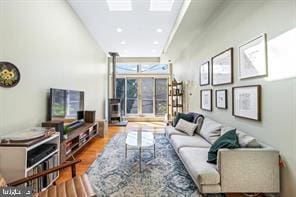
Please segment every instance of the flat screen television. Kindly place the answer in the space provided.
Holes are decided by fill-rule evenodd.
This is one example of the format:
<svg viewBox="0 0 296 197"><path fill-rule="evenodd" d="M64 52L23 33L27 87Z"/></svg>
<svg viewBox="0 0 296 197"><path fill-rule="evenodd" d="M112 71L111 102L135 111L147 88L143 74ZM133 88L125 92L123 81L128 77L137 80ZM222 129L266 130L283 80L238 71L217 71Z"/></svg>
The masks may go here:
<svg viewBox="0 0 296 197"><path fill-rule="evenodd" d="M51 88L50 91L49 97L48 116L48 120L59 119L63 119L68 118L72 119L77 117L77 111L83 111L84 109L84 92L82 91L69 90L57 89Z"/></svg>

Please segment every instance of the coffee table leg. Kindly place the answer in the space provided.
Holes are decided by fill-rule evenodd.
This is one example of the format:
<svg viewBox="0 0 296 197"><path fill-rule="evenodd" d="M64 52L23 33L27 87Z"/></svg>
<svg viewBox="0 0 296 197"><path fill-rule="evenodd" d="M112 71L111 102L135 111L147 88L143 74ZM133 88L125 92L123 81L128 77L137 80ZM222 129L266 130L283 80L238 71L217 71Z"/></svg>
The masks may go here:
<svg viewBox="0 0 296 197"><path fill-rule="evenodd" d="M127 157L127 144L125 144L125 160Z"/></svg>
<svg viewBox="0 0 296 197"><path fill-rule="evenodd" d="M155 157L155 143L154 145L154 159Z"/></svg>
<svg viewBox="0 0 296 197"><path fill-rule="evenodd" d="M140 147L139 151L140 157L139 163L140 162L139 164L140 168L140 173L141 171L141 159L142 161L141 152L142 152L141 147Z"/></svg>

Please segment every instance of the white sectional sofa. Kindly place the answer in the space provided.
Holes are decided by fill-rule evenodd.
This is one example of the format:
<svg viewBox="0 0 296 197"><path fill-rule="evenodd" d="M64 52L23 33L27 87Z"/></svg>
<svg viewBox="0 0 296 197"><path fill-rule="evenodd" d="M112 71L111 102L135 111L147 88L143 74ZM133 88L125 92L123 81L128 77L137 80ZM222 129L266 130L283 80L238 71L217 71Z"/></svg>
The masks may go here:
<svg viewBox="0 0 296 197"><path fill-rule="evenodd" d="M201 127L195 131L194 135L190 136L183 132L177 130L172 126L166 126L165 130L166 134L175 150L181 160L197 186L200 192L204 194L209 193L280 193L279 163L279 152L270 147L258 142L256 139L239 130L236 131L241 148L235 149L219 149L217 157L217 164L212 164L207 162L208 156L208 152L211 146L225 131L229 130L230 128L209 118L196 113L191 113L195 116L194 120L199 119L200 124L203 122Z"/></svg>

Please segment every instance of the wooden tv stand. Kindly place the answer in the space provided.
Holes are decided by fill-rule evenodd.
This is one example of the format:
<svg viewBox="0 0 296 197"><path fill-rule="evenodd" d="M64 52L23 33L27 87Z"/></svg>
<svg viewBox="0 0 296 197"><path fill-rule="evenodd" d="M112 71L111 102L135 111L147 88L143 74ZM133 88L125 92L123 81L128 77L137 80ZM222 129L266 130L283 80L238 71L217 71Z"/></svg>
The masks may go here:
<svg viewBox="0 0 296 197"><path fill-rule="evenodd" d="M61 163L68 159L72 156L77 152L92 139L98 134L98 124L97 122L91 123L87 123L87 121L84 125L78 128L73 130L67 134L66 133L66 138L61 144Z"/></svg>

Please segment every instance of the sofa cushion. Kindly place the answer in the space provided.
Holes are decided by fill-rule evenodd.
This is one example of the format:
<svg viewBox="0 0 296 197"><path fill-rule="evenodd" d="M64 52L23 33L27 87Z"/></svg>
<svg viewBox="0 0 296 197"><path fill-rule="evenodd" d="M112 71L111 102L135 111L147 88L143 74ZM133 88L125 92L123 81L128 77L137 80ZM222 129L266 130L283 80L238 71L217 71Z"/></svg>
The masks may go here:
<svg viewBox="0 0 296 197"><path fill-rule="evenodd" d="M219 149L226 148L231 149L240 148L239 141L238 143L238 138L236 134L236 129L234 129L227 132L220 137L215 142L211 147L208 153L208 158L207 162L215 164L217 163L217 154L219 150Z"/></svg>
<svg viewBox="0 0 296 197"><path fill-rule="evenodd" d="M191 122L193 121L193 115L190 113L186 114L184 113L177 113L177 114L173 121L173 126L175 127L177 124L180 118L181 119L186 120L186 121Z"/></svg>
<svg viewBox="0 0 296 197"><path fill-rule="evenodd" d="M193 136L194 132L196 129L198 125L187 121L182 119L179 119L179 120L175 128L180 131L184 132L190 136Z"/></svg>
<svg viewBox="0 0 296 197"><path fill-rule="evenodd" d="M242 148L260 148L261 146L261 144L253 137L239 130L236 130L236 133L238 137L239 143ZM221 131L221 135L222 135L228 131L234 129L231 127L222 127Z"/></svg>
<svg viewBox="0 0 296 197"><path fill-rule="evenodd" d="M188 147L184 147L180 149L180 156L190 172L191 175L196 179L198 183L202 185L205 184L211 184L211 185L220 183L220 175L216 169L216 165L205 162L207 161L208 152L209 148L198 148Z"/></svg>
<svg viewBox="0 0 296 197"><path fill-rule="evenodd" d="M209 148L211 145L204 139L201 136L197 135L191 136L185 135L187 136L177 135L172 135L171 137L171 141L176 150L179 152L179 149L183 147L198 147Z"/></svg>
<svg viewBox="0 0 296 197"><path fill-rule="evenodd" d="M183 132L176 130L175 127L171 126L166 126L165 129L166 136L170 137L169 138L173 135L185 135L186 137L187 134Z"/></svg>
<svg viewBox="0 0 296 197"><path fill-rule="evenodd" d="M222 124L210 119L210 118L205 117L207 118L204 118L202 126L200 131L199 134L203 137L209 142L212 144L218 139L221 134L221 130Z"/></svg>

